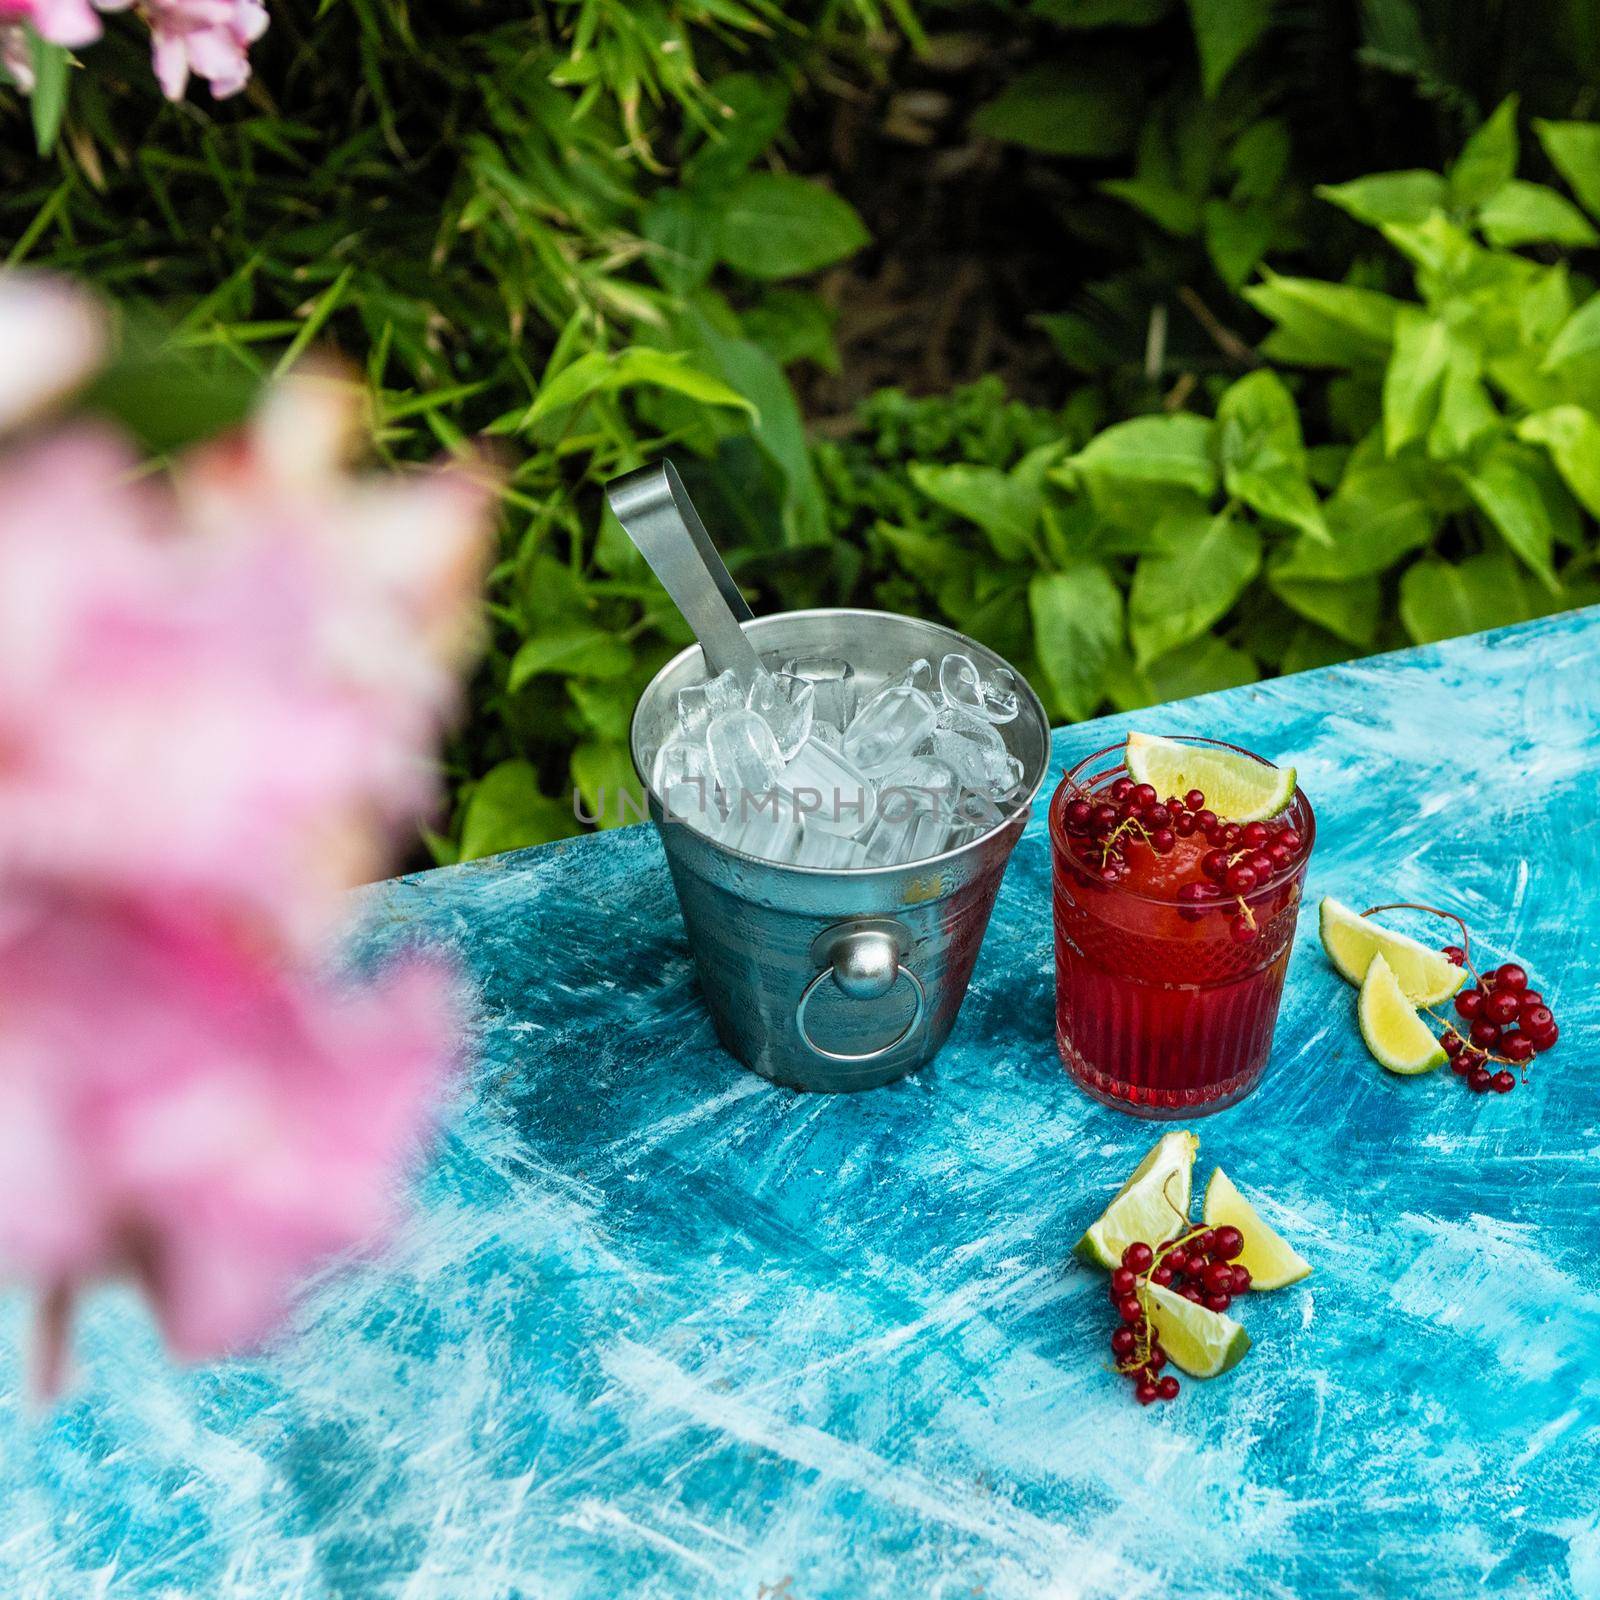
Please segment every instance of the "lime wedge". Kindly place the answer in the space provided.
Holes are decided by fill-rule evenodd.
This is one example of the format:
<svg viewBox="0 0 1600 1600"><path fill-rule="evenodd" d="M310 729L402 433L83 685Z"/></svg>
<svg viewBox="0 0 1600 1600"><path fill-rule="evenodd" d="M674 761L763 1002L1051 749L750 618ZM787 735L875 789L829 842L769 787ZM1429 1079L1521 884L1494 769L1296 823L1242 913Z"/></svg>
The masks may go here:
<svg viewBox="0 0 1600 1600"><path fill-rule="evenodd" d="M1309 1264L1263 1220L1218 1166L1212 1173L1204 1197L1204 1220L1207 1227L1217 1228L1230 1224L1244 1235L1244 1248L1236 1261L1250 1270L1252 1290L1277 1289L1305 1278L1312 1270Z"/></svg>
<svg viewBox="0 0 1600 1600"><path fill-rule="evenodd" d="M1183 794L1196 787L1204 792L1207 806L1223 819L1241 822L1262 820L1278 815L1292 802L1296 785L1295 768L1277 768L1241 754L1135 732L1127 735L1125 761L1133 781L1152 785L1160 797Z"/></svg>
<svg viewBox="0 0 1600 1600"><path fill-rule="evenodd" d="M1405 994L1383 954L1375 954L1362 983L1358 1003L1358 1019L1362 1035L1373 1056L1389 1071L1405 1075L1414 1075L1434 1070L1448 1059L1442 1045Z"/></svg>
<svg viewBox="0 0 1600 1600"><path fill-rule="evenodd" d="M1213 1312L1161 1286L1150 1282L1141 1289L1146 1311L1165 1351L1174 1363L1193 1378L1212 1378L1233 1368L1250 1348L1251 1340L1242 1325L1224 1313Z"/></svg>
<svg viewBox="0 0 1600 1600"><path fill-rule="evenodd" d="M1192 1133L1178 1129L1161 1137L1103 1213L1074 1246L1074 1255L1108 1269L1117 1268L1127 1245L1138 1240L1154 1246L1185 1228L1191 1194L1192 1168L1200 1140Z"/></svg>
<svg viewBox="0 0 1600 1600"><path fill-rule="evenodd" d="M1363 917L1331 897L1323 897L1320 908L1320 934L1324 950L1339 973L1352 984L1361 985L1374 956L1381 953L1405 996L1418 1005L1437 1005L1455 994L1466 979L1466 969L1452 965L1441 953L1415 939Z"/></svg>

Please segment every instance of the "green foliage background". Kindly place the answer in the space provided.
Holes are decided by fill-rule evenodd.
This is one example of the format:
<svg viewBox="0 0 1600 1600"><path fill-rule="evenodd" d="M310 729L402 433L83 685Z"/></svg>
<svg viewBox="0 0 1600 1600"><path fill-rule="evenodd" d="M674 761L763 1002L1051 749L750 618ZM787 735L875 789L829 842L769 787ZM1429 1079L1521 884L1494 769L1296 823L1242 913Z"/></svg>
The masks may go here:
<svg viewBox="0 0 1600 1600"><path fill-rule="evenodd" d="M408 460L492 435L510 467L500 552L487 601L490 648L450 762L456 805L428 846L443 861L574 832L571 785L591 803L633 781L624 736L636 693L686 635L599 500L604 479L671 451L758 609L853 601L941 615L1018 661L1064 720L1144 704L1594 600L1600 485L1600 303L1592 278L1600 204L1597 9L1587 0L1454 7L1441 0L1190 0L839 0L784 8L757 0L562 0L404 7L395 0L277 0L250 94L226 105L160 103L131 18L71 67L46 59L32 107L0 88L0 249L99 281L128 311L126 350L96 401L135 421L156 453L241 413L254 386L316 342L339 346L368 376L377 451ZM877 176L839 164L827 134L837 108L870 107L890 123L931 86L957 107L954 134L1031 217L1058 262L1025 324L1055 376L1012 395L1002 374L945 395L873 394L835 438L816 437L796 393L852 355L834 345L834 306L815 275L897 247L869 229Z"/></svg>

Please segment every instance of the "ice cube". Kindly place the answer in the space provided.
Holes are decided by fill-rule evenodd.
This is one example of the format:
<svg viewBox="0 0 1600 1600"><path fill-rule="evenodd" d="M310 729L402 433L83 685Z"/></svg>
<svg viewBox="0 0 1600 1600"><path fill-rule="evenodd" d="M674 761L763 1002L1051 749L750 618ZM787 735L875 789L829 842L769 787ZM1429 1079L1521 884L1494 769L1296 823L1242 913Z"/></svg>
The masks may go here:
<svg viewBox="0 0 1600 1600"><path fill-rule="evenodd" d="M996 668L986 680L974 661L963 653L950 653L942 659L938 675L940 692L947 705L998 724L1014 720L1020 708L1013 677L1006 668Z"/></svg>
<svg viewBox="0 0 1600 1600"><path fill-rule="evenodd" d="M912 685L896 683L888 685L864 705L845 728L841 749L869 778L890 770L914 753L935 730L936 710L928 696Z"/></svg>
<svg viewBox="0 0 1600 1600"><path fill-rule="evenodd" d="M815 715L843 730L854 714L857 701L857 688L853 667L843 659L823 657L790 658L780 669L784 675L797 677L811 684L815 691Z"/></svg>
<svg viewBox="0 0 1600 1600"><path fill-rule="evenodd" d="M749 799L739 825L726 842L744 853L775 862L791 862L801 837L801 822L787 796L776 791L764 797Z"/></svg>
<svg viewBox="0 0 1600 1600"><path fill-rule="evenodd" d="M900 685L919 689L931 695L934 688L934 674L931 664L927 658L917 658L894 681Z"/></svg>
<svg viewBox="0 0 1600 1600"><path fill-rule="evenodd" d="M676 709L679 726L683 733L693 739L704 739L712 720L722 713L743 706L745 697L735 673L730 669L716 677L680 690L676 697Z"/></svg>
<svg viewBox="0 0 1600 1600"><path fill-rule="evenodd" d="M771 728L781 756L785 762L792 759L810 733L814 719L816 687L805 679L784 673L774 674L763 671L757 675L749 691L746 703L749 709L761 717Z"/></svg>
<svg viewBox="0 0 1600 1600"><path fill-rule="evenodd" d="M785 767L771 728L760 716L742 707L718 713L709 724L706 737L711 777L724 794L731 809L742 816L747 815L746 800L767 794Z"/></svg>
<svg viewBox="0 0 1600 1600"><path fill-rule="evenodd" d="M807 824L802 829L799 845L791 858L794 864L834 870L849 869L868 865L863 845L857 840Z"/></svg>
<svg viewBox="0 0 1600 1600"><path fill-rule="evenodd" d="M784 770L779 783L808 832L820 831L851 838L861 833L872 819L876 803L875 788L863 772L845 754L813 736L806 741Z"/></svg>
<svg viewBox="0 0 1600 1600"><path fill-rule="evenodd" d="M944 800L928 788L905 786L881 792L876 822L864 842L867 861L874 866L892 866L903 865L940 852L950 831L950 817Z"/></svg>
<svg viewBox="0 0 1600 1600"><path fill-rule="evenodd" d="M1015 787L1021 776L1021 765L1010 754L994 725L982 718L959 708L947 705L939 711L938 726L933 737L933 754L953 767L962 785L992 799L997 799Z"/></svg>

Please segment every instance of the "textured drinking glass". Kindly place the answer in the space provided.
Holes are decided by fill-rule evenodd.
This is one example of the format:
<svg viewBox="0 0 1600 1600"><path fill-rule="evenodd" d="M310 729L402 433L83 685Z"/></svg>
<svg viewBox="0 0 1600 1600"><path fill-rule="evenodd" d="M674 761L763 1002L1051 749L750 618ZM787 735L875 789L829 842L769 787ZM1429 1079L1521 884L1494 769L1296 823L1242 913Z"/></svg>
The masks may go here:
<svg viewBox="0 0 1600 1600"><path fill-rule="evenodd" d="M1075 799L1096 802L1125 771L1121 744L1091 755L1065 776L1050 806L1057 983L1057 1042L1066 1067L1091 1096L1148 1118L1180 1118L1217 1110L1242 1098L1257 1083L1268 1058L1315 829L1314 812L1298 789L1286 816L1305 843L1292 870L1243 898L1255 918L1258 936L1243 945L1233 939L1229 924L1239 907L1230 899L1197 913L1172 897L1141 892L1124 883L1105 884L1083 869L1070 853L1063 812ZM1236 751L1216 740L1185 741Z"/></svg>

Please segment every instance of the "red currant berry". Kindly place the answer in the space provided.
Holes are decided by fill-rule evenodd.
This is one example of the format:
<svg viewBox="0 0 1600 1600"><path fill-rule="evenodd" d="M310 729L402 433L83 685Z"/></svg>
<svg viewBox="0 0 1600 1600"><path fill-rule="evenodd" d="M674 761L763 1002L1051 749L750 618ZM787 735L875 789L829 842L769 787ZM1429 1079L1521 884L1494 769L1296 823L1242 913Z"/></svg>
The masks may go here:
<svg viewBox="0 0 1600 1600"><path fill-rule="evenodd" d="M1449 1058L1449 1064L1452 1071L1458 1075L1465 1076L1472 1070L1475 1063L1465 1050Z"/></svg>
<svg viewBox="0 0 1600 1600"><path fill-rule="evenodd" d="M1501 1052L1512 1062L1519 1063L1528 1061L1534 1053L1534 1045L1531 1037L1522 1033L1512 1033L1502 1038L1500 1045Z"/></svg>
<svg viewBox="0 0 1600 1600"><path fill-rule="evenodd" d="M1232 1266L1226 1262L1214 1260L1207 1265L1202 1275L1202 1285L1207 1294L1218 1294L1231 1293L1233 1277Z"/></svg>
<svg viewBox="0 0 1600 1600"><path fill-rule="evenodd" d="M1492 1075L1491 1086L1494 1092L1503 1094L1511 1091L1515 1086L1515 1077L1509 1070L1502 1070Z"/></svg>
<svg viewBox="0 0 1600 1600"><path fill-rule="evenodd" d="M1149 1244L1141 1241L1136 1241L1128 1245L1122 1253L1122 1265L1135 1273L1142 1273L1150 1267L1154 1252Z"/></svg>
<svg viewBox="0 0 1600 1600"><path fill-rule="evenodd" d="M1211 849L1201 859L1201 871L1207 878L1219 883L1223 882L1229 873L1227 854L1222 849Z"/></svg>
<svg viewBox="0 0 1600 1600"><path fill-rule="evenodd" d="M1286 828L1279 834L1277 842L1293 855L1301 849L1303 842L1302 837L1298 831L1292 828Z"/></svg>
<svg viewBox="0 0 1600 1600"><path fill-rule="evenodd" d="M1280 842L1275 842L1267 847L1266 854L1275 870L1284 868L1293 860L1293 852Z"/></svg>
<svg viewBox="0 0 1600 1600"><path fill-rule="evenodd" d="M1121 1358L1131 1355L1136 1345L1136 1335L1132 1327L1118 1326L1112 1333L1110 1342L1113 1354Z"/></svg>
<svg viewBox="0 0 1600 1600"><path fill-rule="evenodd" d="M1489 996L1483 1007L1483 1014L1489 1021L1499 1024L1511 1023L1519 1014L1519 1003L1516 994L1497 987Z"/></svg>
<svg viewBox="0 0 1600 1600"><path fill-rule="evenodd" d="M1189 812L1180 812L1175 816L1173 826L1177 837L1191 837L1196 831L1196 820Z"/></svg>
<svg viewBox="0 0 1600 1600"><path fill-rule="evenodd" d="M1527 973L1521 966L1514 963L1506 963L1495 970L1493 977L1496 990L1509 991L1525 991L1528 983Z"/></svg>
<svg viewBox="0 0 1600 1600"><path fill-rule="evenodd" d="M1530 1033L1536 1035L1553 1026L1555 1020L1548 1006L1539 1005L1519 1014L1522 1026Z"/></svg>
<svg viewBox="0 0 1600 1600"><path fill-rule="evenodd" d="M1226 1292L1220 1293L1209 1293L1204 1296L1203 1303L1208 1310L1218 1313L1224 1312L1228 1310L1232 1302L1231 1294Z"/></svg>
<svg viewBox="0 0 1600 1600"><path fill-rule="evenodd" d="M1156 829L1170 827L1173 819L1171 810L1165 804L1157 804L1144 809L1143 819L1149 828Z"/></svg>
<svg viewBox="0 0 1600 1600"><path fill-rule="evenodd" d="M1176 1399L1180 1390L1180 1385L1176 1377L1169 1375L1160 1379L1156 1387L1159 1398L1164 1401L1170 1401Z"/></svg>
<svg viewBox="0 0 1600 1600"><path fill-rule="evenodd" d="M1147 1406L1154 1402L1159 1396L1159 1387L1155 1382L1145 1381L1139 1383L1135 1390L1135 1396L1139 1404Z"/></svg>
<svg viewBox="0 0 1600 1600"><path fill-rule="evenodd" d="M1246 1292L1251 1288L1252 1276L1249 1269L1240 1264L1236 1263L1232 1266L1233 1284L1231 1292L1236 1296Z"/></svg>
<svg viewBox="0 0 1600 1600"><path fill-rule="evenodd" d="M1241 944L1251 943L1257 936L1257 928L1247 916L1239 915L1232 918L1229 925L1230 935L1234 942Z"/></svg>
<svg viewBox="0 0 1600 1600"><path fill-rule="evenodd" d="M1203 808L1195 812L1195 819L1197 827L1209 837L1211 833L1219 828L1219 820L1214 812L1208 809Z"/></svg>
<svg viewBox="0 0 1600 1600"><path fill-rule="evenodd" d="M1118 1303L1117 1310L1118 1315L1122 1322L1131 1326L1136 1325L1143 1320L1143 1309L1138 1299L1133 1296L1129 1296Z"/></svg>
<svg viewBox="0 0 1600 1600"><path fill-rule="evenodd" d="M1137 1275L1129 1268L1119 1267L1110 1274L1109 1294L1112 1299L1118 1302L1133 1294L1137 1285Z"/></svg>
<svg viewBox="0 0 1600 1600"><path fill-rule="evenodd" d="M1103 803L1092 808L1091 829L1096 836L1103 837L1112 832L1120 819L1114 806Z"/></svg>
<svg viewBox="0 0 1600 1600"><path fill-rule="evenodd" d="M1172 1268L1164 1262L1153 1267L1150 1273L1150 1278L1153 1283L1168 1288L1172 1283L1174 1273Z"/></svg>
<svg viewBox="0 0 1600 1600"><path fill-rule="evenodd" d="M1133 792L1134 786L1132 780L1128 778L1120 778L1111 785L1109 792L1111 800L1118 803L1125 801Z"/></svg>
<svg viewBox="0 0 1600 1600"><path fill-rule="evenodd" d="M1458 967L1463 966L1466 960L1466 953L1464 949L1453 945L1443 947L1441 952L1450 963Z"/></svg>
<svg viewBox="0 0 1600 1600"><path fill-rule="evenodd" d="M1225 1225L1215 1230L1214 1247L1213 1254L1225 1260L1232 1260L1242 1252L1244 1245L1244 1236L1239 1229L1230 1225Z"/></svg>
<svg viewBox="0 0 1600 1600"><path fill-rule="evenodd" d="M1269 838L1269 830L1263 822L1253 821L1243 827L1241 835L1241 842L1248 848L1258 848L1266 844Z"/></svg>
<svg viewBox="0 0 1600 1600"><path fill-rule="evenodd" d="M1472 1069L1467 1078L1468 1087L1475 1093L1483 1093L1490 1087L1491 1075L1486 1068L1479 1066Z"/></svg>
<svg viewBox="0 0 1600 1600"><path fill-rule="evenodd" d="M1181 1274L1188 1270L1190 1263L1187 1251L1182 1246L1174 1249L1164 1258L1166 1265L1170 1266L1173 1272Z"/></svg>
<svg viewBox="0 0 1600 1600"><path fill-rule="evenodd" d="M1268 852L1263 849L1254 851L1247 859L1247 863L1256 874L1258 881L1264 881L1271 876L1274 864Z"/></svg>
<svg viewBox="0 0 1600 1600"><path fill-rule="evenodd" d="M1243 895L1253 890L1257 882L1257 874L1248 863L1238 863L1228 869L1225 880L1226 887L1231 893Z"/></svg>
<svg viewBox="0 0 1600 1600"><path fill-rule="evenodd" d="M1186 792L1184 799L1184 804L1190 812L1199 813L1205 806L1205 794L1196 787Z"/></svg>
<svg viewBox="0 0 1600 1600"><path fill-rule="evenodd" d="M1209 1257L1214 1251L1216 1243L1215 1231L1208 1228L1200 1231L1190 1241L1190 1247L1191 1259L1196 1256Z"/></svg>
<svg viewBox="0 0 1600 1600"><path fill-rule="evenodd" d="M1543 997L1538 990L1528 989L1521 992L1518 996L1520 1008L1524 1014L1533 1008L1544 1004Z"/></svg>
<svg viewBox="0 0 1600 1600"><path fill-rule="evenodd" d="M1167 854L1175 847L1176 835L1171 827L1158 827L1150 835L1149 842L1152 849L1158 854Z"/></svg>
<svg viewBox="0 0 1600 1600"><path fill-rule="evenodd" d="M1455 1000L1455 1008L1459 1015L1470 1021L1478 1018L1482 1011L1485 997L1482 991L1476 988L1472 988L1459 993Z"/></svg>
<svg viewBox="0 0 1600 1600"><path fill-rule="evenodd" d="M1157 1344L1153 1343L1147 1360L1147 1368L1152 1373L1157 1372L1167 1364L1168 1358L1164 1350Z"/></svg>
<svg viewBox="0 0 1600 1600"><path fill-rule="evenodd" d="M1157 803L1159 798L1154 787L1148 784L1140 784L1132 789L1129 797L1141 811L1146 810Z"/></svg>
<svg viewBox="0 0 1600 1600"><path fill-rule="evenodd" d="M1559 1036L1559 1028L1552 1022L1549 1027L1532 1033L1531 1038L1536 1051L1541 1053L1550 1049L1557 1043Z"/></svg>
<svg viewBox="0 0 1600 1600"><path fill-rule="evenodd" d="M1237 846L1241 838L1242 829L1238 824L1228 823L1221 830L1224 844L1231 846Z"/></svg>
<svg viewBox="0 0 1600 1600"><path fill-rule="evenodd" d="M1463 1047L1464 1041L1454 1029L1444 1031L1440 1038L1440 1042L1447 1055L1453 1057L1459 1054Z"/></svg>
<svg viewBox="0 0 1600 1600"><path fill-rule="evenodd" d="M1485 1049L1491 1049L1499 1041L1499 1028L1495 1023L1485 1020L1480 1020L1473 1023L1471 1030L1471 1038L1474 1044Z"/></svg>
<svg viewBox="0 0 1600 1600"><path fill-rule="evenodd" d="M1196 1304L1204 1304L1204 1298L1200 1290L1191 1284L1187 1284L1180 1292L1184 1298Z"/></svg>

